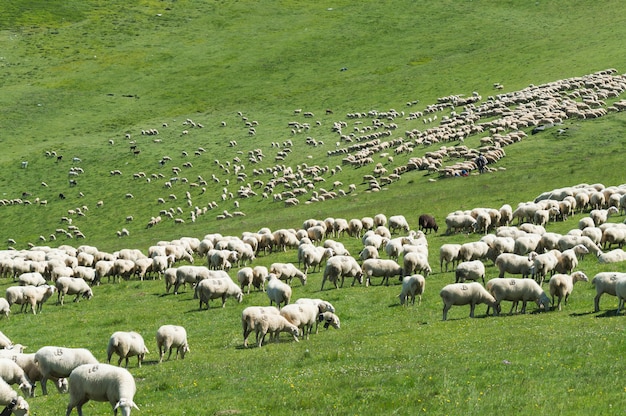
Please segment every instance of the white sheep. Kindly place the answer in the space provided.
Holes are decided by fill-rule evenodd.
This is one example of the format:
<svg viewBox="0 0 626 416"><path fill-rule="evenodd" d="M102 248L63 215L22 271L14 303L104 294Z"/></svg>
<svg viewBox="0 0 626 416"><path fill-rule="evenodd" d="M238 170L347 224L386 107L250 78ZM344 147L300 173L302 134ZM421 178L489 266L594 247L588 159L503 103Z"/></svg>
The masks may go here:
<svg viewBox="0 0 626 416"><path fill-rule="evenodd" d="M474 260L472 261L465 261L458 264L455 271L455 283L463 283L467 280L477 281L481 278L484 286L485 268L483 262L480 260Z"/></svg>
<svg viewBox="0 0 626 416"><path fill-rule="evenodd" d="M598 261L603 264L608 263L616 263L626 261L626 252L622 249L618 248L605 253L599 252L597 254Z"/></svg>
<svg viewBox="0 0 626 416"><path fill-rule="evenodd" d="M0 298L0 315L3 315L8 318L10 314L10 306L8 302L5 298Z"/></svg>
<svg viewBox="0 0 626 416"><path fill-rule="evenodd" d="M57 289L53 286L47 285L37 286L38 287L30 286L8 287L6 290L6 296L7 302L11 305L14 303L21 304L21 310L24 310L27 305L30 305L34 315L37 311L41 312L43 303L51 296L52 296Z"/></svg>
<svg viewBox="0 0 626 416"><path fill-rule="evenodd" d="M461 244L445 243L440 248L440 271L443 272L443 263L445 262L446 267L445 269L446 273L448 270L448 266L451 262L453 266L459 263L459 253L461 248Z"/></svg>
<svg viewBox="0 0 626 416"><path fill-rule="evenodd" d="M361 267L363 275L365 276L365 286L367 287L371 282L371 277L382 277L381 285L385 283L388 285L389 277L394 276L403 276L403 268L396 261L389 259L369 259L364 261Z"/></svg>
<svg viewBox="0 0 626 416"><path fill-rule="evenodd" d="M20 285L24 285L39 286L46 284L47 282L40 272L29 272L27 273L23 273L18 276L18 280Z"/></svg>
<svg viewBox="0 0 626 416"><path fill-rule="evenodd" d="M16 362L9 358L0 358L0 378L10 385L17 384L19 388L23 393L24 395L33 396L34 387L31 383L31 381L26 375L22 367L19 366Z"/></svg>
<svg viewBox="0 0 626 416"><path fill-rule="evenodd" d="M419 274L412 274L404 277L402 281L402 287L401 292L399 296L400 303L401 305L408 304L407 299L414 306L416 295L418 298L418 305L420 305L425 288L425 277Z"/></svg>
<svg viewBox="0 0 626 416"><path fill-rule="evenodd" d="M97 364L98 361L89 350L82 348L68 348L53 346L46 346L39 349L35 354L34 362L38 365L42 375L41 380L41 385L44 396L47 394L47 379L53 377L65 378L69 376L73 369L83 364Z"/></svg>
<svg viewBox="0 0 626 416"><path fill-rule="evenodd" d="M329 311L325 311L327 312L320 313L317 318L316 327L316 334L318 331L318 327L319 323L324 322L324 329L328 329L329 326L333 326L336 329L340 329L340 321L337 315Z"/></svg>
<svg viewBox="0 0 626 416"><path fill-rule="evenodd" d="M247 285L247 294L251 293L250 292L250 287L252 284L254 278L253 267L245 267L240 269L237 273L237 279L240 285L242 292Z"/></svg>
<svg viewBox="0 0 626 416"><path fill-rule="evenodd" d="M550 306L550 300L541 287L535 280L529 279L505 278L495 278L488 281L486 287L496 300L496 306L494 310L496 314L500 314L500 303L504 300L513 302L509 314L511 314L514 307L517 313L518 302L522 300L522 306L521 313L524 314L526 310L526 305L528 301L535 301L541 310L548 311Z"/></svg>
<svg viewBox="0 0 626 416"><path fill-rule="evenodd" d="M616 272L602 272L595 275L591 282L595 287L596 291L596 295L594 299L594 312L599 312L599 305L600 297L605 293L614 296L616 296L615 288L618 281L626 279L626 273Z"/></svg>
<svg viewBox="0 0 626 416"><path fill-rule="evenodd" d="M361 285L363 273L361 267L353 257L349 256L334 256L327 260L323 276L322 286L320 290L323 290L324 285L327 280L333 283L336 289L338 286L338 279L341 278L341 287L343 287L345 277L353 277L352 287L357 280Z"/></svg>
<svg viewBox="0 0 626 416"><path fill-rule="evenodd" d="M156 338L157 348L159 352L159 364L163 361L164 354L169 351L167 359L168 361L171 356L173 348L176 348L176 352L175 359L178 359L179 353L182 359L184 359L187 352L191 352L188 344L186 331L184 327L176 325L161 325L156 332Z"/></svg>
<svg viewBox="0 0 626 416"><path fill-rule="evenodd" d="M486 242L482 241L476 241L462 244L459 253L459 259L465 261L469 261L483 259L487 257L489 250L489 246Z"/></svg>
<svg viewBox="0 0 626 416"><path fill-rule="evenodd" d="M263 314L260 319L255 322L255 330L258 346L261 347L267 333L270 333L270 338L272 338L278 343L280 332L289 332L293 337L294 341L298 342L299 328L288 321L286 318L279 314L276 315L272 314Z"/></svg>
<svg viewBox="0 0 626 416"><path fill-rule="evenodd" d="M270 307L274 302L280 310L281 303L285 305L289 304L291 298L292 292L291 287L287 284L283 282L274 274L270 273L267 278L266 289L266 293L270 300Z"/></svg>
<svg viewBox="0 0 626 416"><path fill-rule="evenodd" d="M14 345L12 341L9 339L10 338L0 331L0 349L12 349L13 345Z"/></svg>
<svg viewBox="0 0 626 416"><path fill-rule="evenodd" d="M532 276L541 286L543 283L545 278L548 273L554 274L554 272L558 264L561 253L557 250L552 250L546 253L538 254L536 252L532 252L529 256L533 263L532 272Z"/></svg>
<svg viewBox="0 0 626 416"><path fill-rule="evenodd" d="M334 313L335 309L333 305L329 302L321 299L315 298L300 298L295 301L296 304L312 304L318 307L321 313L326 311Z"/></svg>
<svg viewBox="0 0 626 416"><path fill-rule="evenodd" d="M306 274L297 269L295 265L291 263L272 263L269 269L269 272L275 275L281 280L285 280L287 284L291 285L291 280L295 277L299 278L303 287L306 283L307 278Z"/></svg>
<svg viewBox="0 0 626 416"><path fill-rule="evenodd" d="M548 283L553 307L555 294L558 298L558 302L557 306L559 311L561 311L561 302L563 298L566 305L567 304L569 296L572 292L575 283L579 281L588 281L588 277L582 271L577 271L570 275L566 274L556 274L551 277Z"/></svg>
<svg viewBox="0 0 626 416"><path fill-rule="evenodd" d="M269 274L269 270L264 266L255 266L253 269L253 279L252 284L257 290L265 291L265 280Z"/></svg>
<svg viewBox="0 0 626 416"><path fill-rule="evenodd" d="M312 267L314 273L316 265L320 269L320 264L328 258L333 256L334 252L331 248L317 247L306 244L308 245L303 245L301 254L303 263L304 271L304 275L308 274L309 268Z"/></svg>
<svg viewBox="0 0 626 416"><path fill-rule="evenodd" d="M595 209L590 211L590 215L596 227L604 223L606 223L610 215L620 213L617 207L612 206L607 209Z"/></svg>
<svg viewBox="0 0 626 416"><path fill-rule="evenodd" d="M379 258L379 253L377 249L373 246L365 246L359 254L359 258L362 262L363 261L370 258Z"/></svg>
<svg viewBox="0 0 626 416"><path fill-rule="evenodd" d="M203 303L209 310L209 301L212 299L216 299L221 298L222 302L222 307L225 307L226 298L231 297L235 298L240 304L243 299L243 294L241 289L238 285L234 283L230 277L225 277L223 278L219 278L203 279L197 284L196 289L199 300L199 309L202 309Z"/></svg>
<svg viewBox="0 0 626 416"><path fill-rule="evenodd" d="M118 366L120 366L123 359L125 359L125 367L128 367L129 358L136 355L138 359L138 367L141 367L142 362L149 351L145 345L144 339L139 333L132 331L115 331L110 338L107 347L107 362L110 363L113 353L119 355Z"/></svg>
<svg viewBox="0 0 626 416"><path fill-rule="evenodd" d="M447 314L452 305L460 306L470 304L470 317L474 317L475 306L478 304L484 303L491 307L496 307L496 299L478 282L472 282L470 283L455 283L444 286L440 292L440 295L444 303L443 314L443 321L447 320Z"/></svg>
<svg viewBox="0 0 626 416"><path fill-rule="evenodd" d="M447 227L445 235L448 235L454 232L462 231L465 232L471 232L473 229L476 222L475 218L468 214L450 214L445 218L445 222Z"/></svg>
<svg viewBox="0 0 626 416"><path fill-rule="evenodd" d="M270 314L275 315L279 315L280 313L279 309L273 306L266 307L256 306L251 306L245 308L242 312L241 320L243 329L243 343L244 347L248 347L248 338L251 332L255 330L256 322L261 320L264 315ZM258 337L256 341L258 345Z"/></svg>
<svg viewBox="0 0 626 416"><path fill-rule="evenodd" d="M428 262L428 256L421 253L415 252L407 252L403 257L403 276L407 276L418 272L423 274L426 278L432 272L432 268L430 266Z"/></svg>
<svg viewBox="0 0 626 416"><path fill-rule="evenodd" d="M78 302L80 298L91 299L93 296L93 292L84 279L71 277L60 277L56 280L55 284L58 294L58 304L63 305L65 295L76 295L74 302Z"/></svg>
<svg viewBox="0 0 626 416"><path fill-rule="evenodd" d="M97 364L86 364L76 367L69 376L69 401L66 412L66 416L69 416L76 406L79 416L82 416L82 406L90 400L110 403L115 415L120 409L123 416L130 416L132 407L139 410L138 406L133 402L136 391L136 385L133 377L129 371L125 369L106 364L99 363Z"/></svg>
<svg viewBox="0 0 626 416"><path fill-rule="evenodd" d="M408 222L404 216L405 215L393 215L388 218L388 225L389 229L392 234L397 230L403 230L404 232L408 232L410 228Z"/></svg>
<svg viewBox="0 0 626 416"><path fill-rule="evenodd" d="M505 272L512 274L521 274L524 279L532 275L533 269L533 261L527 256L522 256L511 253L501 253L496 259L495 264L499 271L499 276L500 278L504 277Z"/></svg>
<svg viewBox="0 0 626 416"><path fill-rule="evenodd" d="M620 312L623 307L624 307L624 303L626 299L626 279L622 279L618 281L617 281L615 285L615 288L616 296L618 299L618 307L616 313L618 316Z"/></svg>
<svg viewBox="0 0 626 416"><path fill-rule="evenodd" d="M39 367L35 362L35 353L30 353L28 354L17 351L14 349L0 349L0 357L9 359L16 363L20 366L32 384L32 389L29 395L34 397L35 393L35 383L42 381L42 374ZM59 393L66 393L68 387L67 378L61 378L51 377Z"/></svg>
<svg viewBox="0 0 626 416"><path fill-rule="evenodd" d="M20 416L29 415L29 406L25 399L21 396L7 383L3 380L0 379L0 404L11 408L12 414L16 416Z"/></svg>
<svg viewBox="0 0 626 416"><path fill-rule="evenodd" d="M308 339L311 332L312 332L313 326L317 321L318 315L322 312L318 306L313 304L303 303L298 304L295 303L287 305L280 309L280 314L290 322L301 330L301 336L306 339Z"/></svg>

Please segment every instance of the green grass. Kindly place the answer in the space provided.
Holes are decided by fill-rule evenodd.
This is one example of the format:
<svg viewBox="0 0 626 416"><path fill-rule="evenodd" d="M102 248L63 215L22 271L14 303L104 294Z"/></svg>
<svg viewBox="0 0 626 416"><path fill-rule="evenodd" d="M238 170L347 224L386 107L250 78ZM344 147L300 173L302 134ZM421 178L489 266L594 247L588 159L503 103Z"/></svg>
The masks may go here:
<svg viewBox="0 0 626 416"><path fill-rule="evenodd" d="M0 199L47 200L47 204L0 206L0 245L13 238L16 250L35 245L88 244L110 252L129 247L145 249L159 241L218 232L228 236L261 229L299 228L307 218L359 218L377 214L404 214L414 228L420 213L434 213L441 225L447 212L481 206L495 207L530 200L545 190L581 183L620 184L625 116L617 112L596 120L566 120L564 136L548 130L509 147L493 174L428 182L437 176L414 170L376 194L367 191L362 179L374 167L348 168L318 185L330 189L334 180L358 185L356 194L323 202L289 207L258 195L238 202L220 200L224 188L235 194L240 185L259 179L267 183L271 174L254 175L252 170L281 166L340 166L342 156L326 156L339 138L330 126L352 112L422 110L439 97L455 94L495 95L494 82L503 83L504 93L612 67L624 72L626 61L619 53L626 14L621 2L439 2L430 5L411 2L229 2L184 0L127 2L115 1L13 1L0 7ZM51 300L40 315L14 313L2 322L2 331L31 352L45 345L84 346L104 361L107 339L116 330L135 330L144 335L151 353L141 370L130 360L139 391L135 398L143 415L224 414L493 414L509 408L518 414L619 414L624 405L623 321L614 315L617 299L605 296L598 314L591 313L594 291L590 284L579 283L563 312L484 318L484 306L477 309L478 319L468 319L468 308L453 307L446 322L441 322L440 288L453 280L453 273L438 273L438 248L442 243L474 241L478 236L448 235L429 235L430 262L436 272L428 278L422 306L399 307L399 283L384 287L347 287L320 292L321 273L310 273L307 286L294 285L294 297L323 297L334 304L343 325L294 344L283 335L279 344L243 350L239 318L244 306L268 304L265 293L246 294L241 305L228 300L226 307L200 311L189 289L178 295L165 294L163 281L127 281L98 285L93 300L56 306ZM192 350L187 359L158 364L153 334L165 322L186 326ZM69 398L53 393L29 399L33 415L61 414ZM68 210L86 206L85 217L71 217L87 239L67 239L56 231ZM184 192L190 192L193 207L217 201L220 206L190 223ZM180 178L207 180L205 192L178 181L168 190L163 183L174 176L172 166L181 167ZM168 219L148 230L149 218L181 206L184 225ZM600 265L590 256L578 267L590 277L601 271L624 269L621 265ZM297 261L295 250L258 257L252 264ZM403 137L405 130L425 128L421 120L398 119L393 138ZM384 162L389 170L438 147L432 146ZM293 151L283 163L273 160L278 151L271 143L293 140ZM585 213L549 226L550 231L567 233ZM233 173L236 156L244 163L247 180L240 184ZM74 165L84 169L75 188L68 185L68 171ZM311 122L311 130L292 135L290 121ZM250 149L261 149L266 158L255 166L246 159ZM88 414L111 414L107 404L88 403ZM224 210L245 212L246 216L220 221L215 217ZM252 138L238 111L259 123ZM341 237L352 253L360 251L359 240ZM125 134L131 135L141 153L133 157ZM139 172L164 176L148 181L132 177ZM307 135L325 143L315 148L305 144ZM316 114L310 120L293 112L299 109ZM152 127L159 130L157 137L139 134ZM131 235L121 240L115 233L125 227ZM201 129L184 124L187 118L205 126ZM467 146L477 146L477 136L466 139ZM64 155L59 163L45 151ZM158 162L166 155L173 159L162 167ZM348 133L358 125L349 119ZM488 265L488 278L498 274ZM229 174L218 167L230 163ZM3 278L2 289L14 283Z"/></svg>

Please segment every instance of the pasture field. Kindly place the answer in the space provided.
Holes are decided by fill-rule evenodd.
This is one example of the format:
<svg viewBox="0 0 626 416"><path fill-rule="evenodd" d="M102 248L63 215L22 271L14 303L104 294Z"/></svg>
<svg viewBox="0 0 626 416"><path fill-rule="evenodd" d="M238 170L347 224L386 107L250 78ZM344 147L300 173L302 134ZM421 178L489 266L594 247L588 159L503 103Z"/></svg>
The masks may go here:
<svg viewBox="0 0 626 416"><path fill-rule="evenodd" d="M626 406L624 316L615 316L617 299L604 295L599 313L592 313L595 291L590 283L578 283L564 311L485 317L485 305L477 306L477 319L469 319L469 307L453 307L446 322L442 322L439 289L454 280L454 273L438 270L440 245L479 240L478 234L445 235L444 216L451 211L529 201L551 189L582 183L622 184L624 113L616 111L592 120L570 119L536 134L505 148L506 154L489 174L447 178L422 170L409 171L376 193L369 190L365 179L379 162L389 171L442 146L458 146L459 141L416 147L412 153L374 154L374 163L357 168L342 163L343 154L328 156L328 152L349 146L332 128L334 122L346 121L345 134L363 135L374 117L349 118L349 114L396 110L406 115L384 122L398 124L384 140L404 138L406 131L434 127L460 107L407 120L407 116L451 95L489 97L612 68L626 72L626 59L620 54L626 11L618 1L458 2L345 2L143 0L138 2L106 1L17 1L0 3L0 199L31 202L0 206L0 248L26 249L30 245L93 245L108 253L124 248L146 249L159 241L217 233L236 236L263 228L300 228L304 220L403 214L415 230L419 214L431 213L439 220L440 232L428 235L431 274L421 306L400 307L398 279L388 286L328 288L320 292L322 272L310 272L306 287L293 282L294 297L322 297L335 305L342 329L324 329L297 344L283 334L278 344L242 349L240 315L245 306L269 304L267 295L253 290L240 305L230 298L223 309L213 300L209 310L199 310L190 287L176 295L166 294L163 280L102 282L92 300L58 306L52 298L38 315L20 313L16 305L0 325L1 331L33 352L45 345L89 348L99 360L105 360L108 336L119 329L141 332L151 352L141 369L132 358L130 369L138 384L135 399L142 415L327 414L515 414L604 415L622 414ZM292 207L263 195L263 186L251 185L257 196L237 198L238 190L257 179L266 184L273 176L267 169L299 171L315 165L325 167L322 180ZM153 334L164 323L184 325L192 348L186 359L159 363ZM34 415L62 414L69 398L54 391L44 397L38 395L28 400ZM624 264L603 265L589 255L577 267L591 278L600 271L624 271ZM257 256L252 265L297 261L296 249ZM567 233L586 212L547 226L549 231ZM320 189L346 192L346 196L305 204ZM91 402L84 407L87 414L111 414L108 404ZM355 255L362 248L358 238L336 237ZM466 137L463 145L477 149L488 131ZM189 212L215 201L218 206L192 220ZM173 214L151 228L146 224L164 210ZM265 157L253 164L248 157L257 148ZM224 210L246 214L218 221ZM86 238L65 237L75 226ZM9 278L1 278L0 291L16 283ZM497 270L487 262L487 278L497 277ZM292 149L282 160L275 158L286 148ZM607 98L606 106L626 97ZM130 235L117 237L124 227ZM624 215L609 218L622 223Z"/></svg>

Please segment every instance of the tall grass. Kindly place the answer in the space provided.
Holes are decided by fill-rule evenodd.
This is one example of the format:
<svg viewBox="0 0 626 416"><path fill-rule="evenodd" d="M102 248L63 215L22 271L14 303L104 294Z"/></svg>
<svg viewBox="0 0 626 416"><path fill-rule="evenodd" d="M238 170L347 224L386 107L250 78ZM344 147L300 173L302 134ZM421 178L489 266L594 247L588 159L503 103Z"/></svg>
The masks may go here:
<svg viewBox="0 0 626 416"><path fill-rule="evenodd" d="M496 94L492 83L499 82L509 91L612 67L623 70L624 9L619 2L436 2L296 2L140 1L64 1L13 1L0 4L0 197L46 200L47 204L0 206L0 243L14 238L18 250L34 245L89 244L110 252L129 247L145 249L159 241L218 232L230 236L262 228L298 228L306 218L359 218L379 213L404 214L414 228L420 213L432 213L441 221L452 210L526 202L545 190L580 183L622 184L621 135L625 121L621 112L596 120L566 121L567 134L546 131L507 148L500 170L491 174L429 182L434 176L415 170L378 193L367 192L362 178L372 170L345 168L321 185L330 188L334 180L357 184L357 192L343 198L289 208L260 196L238 200L245 216L218 222L216 214L235 210L232 200L221 201L224 186L234 193L239 186L231 170L237 156L244 161L249 182L255 179L251 169L276 166L274 142L294 141L286 166L341 166L341 157L327 157L338 139L330 126L351 112L419 110L448 94ZM200 311L189 287L178 295L165 294L163 281L127 281L98 285L93 300L57 306L52 298L39 316L16 311L2 322L2 331L34 352L43 345L83 346L104 361L107 339L115 330L136 330L144 336L151 352L144 367L129 366L139 386L136 400L143 415L222 414L486 414L507 411L523 414L615 414L622 411L624 400L624 369L619 357L624 350L622 317L613 316L618 301L606 295L599 314L590 313L595 293L591 285L579 283L563 312L487 317L479 306L476 319L469 319L467 308L453 307L446 322L441 322L440 288L453 280L452 273L438 272L438 248L442 243L473 241L477 236L429 234L430 262L436 272L429 277L421 306L399 307L399 285L320 290L321 272L310 273L307 286L294 285L294 297L323 297L334 304L343 324L340 330L327 329L296 344L283 335L280 343L243 350L239 317L245 306L268 304L266 294L252 291L241 304L212 302L210 310ZM186 326L192 350L187 359L158 364L153 339L157 328L166 322ZM54 393L29 399L34 415L58 414L65 408L68 398ZM85 217L71 217L87 239L67 239L56 231L68 210L86 206ZM182 167L180 177L207 179L206 191L180 183L164 188L174 166ZM197 207L216 200L220 206L190 223L184 193L188 191ZM167 221L146 229L150 217L181 206L185 225ZM297 260L295 250L258 256L254 265ZM591 277L601 271L622 269L585 258L578 267ZM550 231L566 233L584 213L550 226ZM259 148L267 157L256 166L247 162L247 151ZM293 135L288 122L312 122L310 131ZM398 120L398 133L425 126L419 121ZM110 414L107 404L88 403L88 414ZM68 185L71 166L84 168L75 188ZM356 238L339 237L354 254L362 245ZM259 123L252 137L238 112ZM139 172L164 176L150 182L132 175ZM395 155L389 169L407 162L409 155ZM314 148L304 143L308 135L325 144ZM294 113L294 108L316 113L311 120ZM159 136L141 136L140 131L157 127ZM128 141L135 140L142 153L133 156ZM115 232L126 227L131 236L120 240ZM64 155L61 161L45 156L46 151ZM185 124L187 118L204 125L202 129ZM166 154L173 159L162 167L159 162ZM497 275L492 265L487 265L488 278ZM466 144L477 147L478 137L471 137ZM15 283L4 278L2 289ZM229 162L230 174L219 168Z"/></svg>

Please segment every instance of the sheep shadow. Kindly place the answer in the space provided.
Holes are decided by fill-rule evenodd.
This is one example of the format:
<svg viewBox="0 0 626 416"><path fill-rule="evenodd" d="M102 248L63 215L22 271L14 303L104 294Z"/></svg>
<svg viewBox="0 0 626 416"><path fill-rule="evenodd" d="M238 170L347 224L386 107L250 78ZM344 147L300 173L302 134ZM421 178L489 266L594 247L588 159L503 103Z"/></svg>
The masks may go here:
<svg viewBox="0 0 626 416"><path fill-rule="evenodd" d="M595 316L595 318L612 318L618 316L622 316L617 314L617 309L613 309L615 310L608 310L601 313Z"/></svg>

